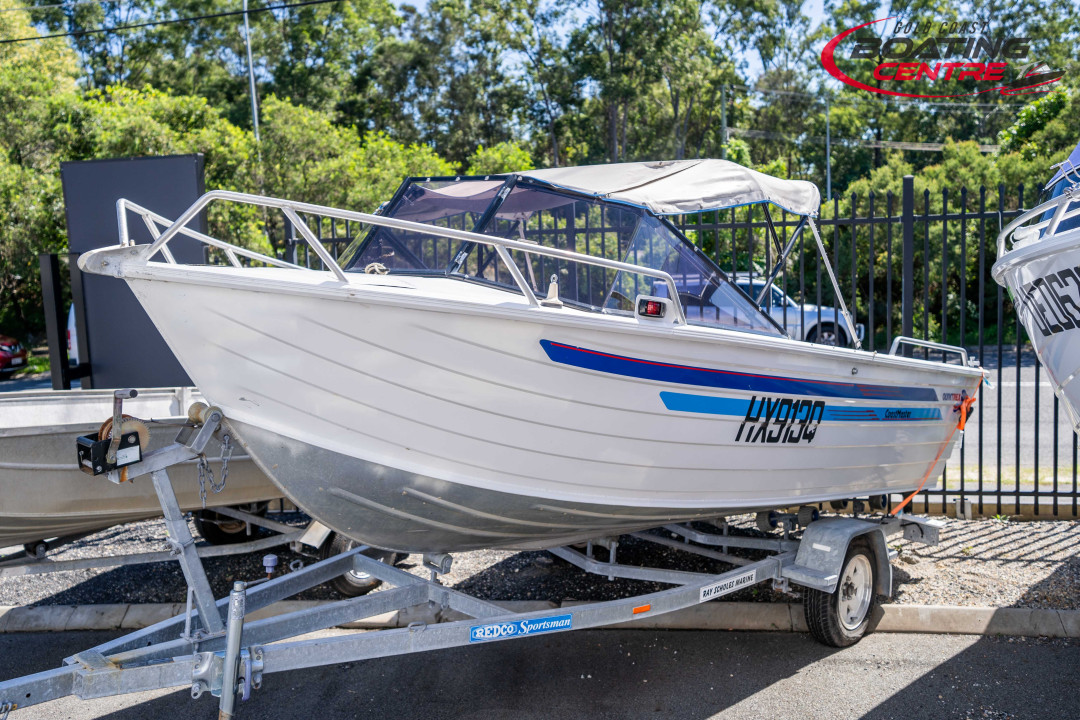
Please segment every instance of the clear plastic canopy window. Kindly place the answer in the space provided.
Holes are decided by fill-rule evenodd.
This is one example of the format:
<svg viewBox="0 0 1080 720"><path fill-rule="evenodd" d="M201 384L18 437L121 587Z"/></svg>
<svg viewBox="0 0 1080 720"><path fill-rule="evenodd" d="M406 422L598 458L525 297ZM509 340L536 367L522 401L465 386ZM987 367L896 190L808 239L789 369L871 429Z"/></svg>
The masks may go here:
<svg viewBox="0 0 1080 720"><path fill-rule="evenodd" d="M411 181L384 212L391 217L520 240L662 270L673 276L689 323L773 335L783 335L776 325L729 282L725 274L664 222L640 208L593 199L520 181L481 228L475 227L504 184L504 179L459 179L455 181ZM377 227L353 252L347 251L347 270L362 271L371 263L380 263L393 272L433 274L451 273L520 292L492 247L465 245L466 259L458 266L460 241ZM538 297L546 294L551 276L558 277L560 298L569 305L590 311L631 315L637 294L668 296L667 284L650 277L514 250L510 255Z"/></svg>

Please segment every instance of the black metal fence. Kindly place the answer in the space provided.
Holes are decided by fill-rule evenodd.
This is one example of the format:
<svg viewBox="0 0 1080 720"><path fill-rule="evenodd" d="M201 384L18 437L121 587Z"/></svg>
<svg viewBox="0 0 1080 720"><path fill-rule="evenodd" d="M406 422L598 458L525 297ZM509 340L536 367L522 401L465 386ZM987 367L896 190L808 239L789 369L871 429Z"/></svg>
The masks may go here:
<svg viewBox="0 0 1080 720"><path fill-rule="evenodd" d="M991 374L991 385L982 387L975 417L968 423L964 446L957 463L947 466L941 484L916 498L914 509L930 512L955 502L971 501L977 515L1015 515L1074 518L1078 516L1078 440L1026 338L1010 297L989 275L996 256L996 238L1002 227L1034 203L1021 186L1010 191L1004 187L916 192L913 177L905 177L900 195L835 198L823 205L819 223L830 260L855 319L866 326L864 349L887 352L895 336L902 335L965 346ZM682 217L679 227L736 278L763 278L773 261L765 217L752 206L714 213ZM792 301L801 322L791 323L770 307L779 323L805 329L823 305L833 311L838 304L810 234L804 232L796 253L775 283ZM799 218L783 214L773 219L779 233L793 231Z"/></svg>
<svg viewBox="0 0 1080 720"><path fill-rule="evenodd" d="M897 194L838 197L824 203L818 222L830 262L856 322L865 326L864 350L887 352L895 336L902 335L965 346L991 373L992 385L982 387L976 412L969 423L959 462L948 466L937 488L920 493L913 506L916 511L936 512L958 501L971 501L976 514L1078 518L1078 440L1029 346L1009 295L989 275L996 256L996 238L1002 227L1034 202L1021 188L915 190L914 178L907 176ZM749 206L672 218L677 226L739 282L760 291L777 254L767 232L770 222L782 238L794 230L800 218L780 211L767 218L760 207ZM811 234L804 230L788 263L774 283L783 294L766 293L762 305L797 337L822 342L829 322L840 343L850 341L848 329L839 319L838 302ZM335 258L362 228L354 223L309 217L310 225ZM287 241L285 259L319 267L319 259L308 254L303 240Z"/></svg>

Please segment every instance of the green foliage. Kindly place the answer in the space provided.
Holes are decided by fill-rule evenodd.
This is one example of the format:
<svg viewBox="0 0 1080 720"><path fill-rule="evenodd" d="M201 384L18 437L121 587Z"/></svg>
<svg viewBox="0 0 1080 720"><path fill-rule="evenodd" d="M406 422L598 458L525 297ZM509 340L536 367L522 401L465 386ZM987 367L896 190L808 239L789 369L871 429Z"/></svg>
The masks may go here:
<svg viewBox="0 0 1080 720"><path fill-rule="evenodd" d="M466 174L473 175L485 175L530 170L535 167L529 151L511 142L503 142L489 148L481 146L469 157Z"/></svg>
<svg viewBox="0 0 1080 720"><path fill-rule="evenodd" d="M789 178L787 160L782 157L777 157L770 161L760 165L755 166L754 169L771 176L785 179Z"/></svg>
<svg viewBox="0 0 1080 720"><path fill-rule="evenodd" d="M1075 146L1080 136L1080 93L1074 90L1056 92L1025 107L1019 115L1024 116L1033 106L1038 105L1040 109L1027 114L1029 120L1024 125L1023 131L1016 129L1012 135L1016 139L1007 145L1003 144L996 161L1002 180L1011 188L1023 185L1027 188L1028 206L1034 200L1035 194L1049 178L1051 166L1064 160ZM1050 109L1061 102L1062 108L1053 114Z"/></svg>
<svg viewBox="0 0 1080 720"><path fill-rule="evenodd" d="M744 141L738 138L732 138L722 145L724 151L725 159L747 167L752 165L750 146Z"/></svg>
<svg viewBox="0 0 1080 720"><path fill-rule="evenodd" d="M1045 128L1048 123L1059 115L1069 102L1069 92L1063 88L1034 101L1027 105L1018 113L1016 121L999 133L1000 153L1022 152L1029 158L1033 158L1037 153L1036 147L1026 142L1036 133Z"/></svg>

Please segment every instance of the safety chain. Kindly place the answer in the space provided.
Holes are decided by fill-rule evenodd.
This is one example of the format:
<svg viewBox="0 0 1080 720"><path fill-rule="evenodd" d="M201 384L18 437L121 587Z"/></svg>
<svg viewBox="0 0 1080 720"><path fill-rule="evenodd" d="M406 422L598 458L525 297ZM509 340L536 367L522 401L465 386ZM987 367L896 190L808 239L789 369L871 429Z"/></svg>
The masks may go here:
<svg viewBox="0 0 1080 720"><path fill-rule="evenodd" d="M0 704L0 720L7 720L10 712L18 707L16 704L12 703L5 702L5 703Z"/></svg>
<svg viewBox="0 0 1080 720"><path fill-rule="evenodd" d="M216 482L213 472L205 455L201 453L197 464L201 503L204 510L206 508L207 484L209 484L210 490L215 494L222 492L225 488L229 471L229 463L233 450L230 434L225 434L222 439L221 450L222 468L220 482ZM1 716L0 720L4 720Z"/></svg>
<svg viewBox="0 0 1080 720"><path fill-rule="evenodd" d="M220 487L214 488L214 493L219 493L224 489L227 479L229 471L229 463L233 451L233 447L230 434L224 434L221 447L221 457L222 463Z"/></svg>

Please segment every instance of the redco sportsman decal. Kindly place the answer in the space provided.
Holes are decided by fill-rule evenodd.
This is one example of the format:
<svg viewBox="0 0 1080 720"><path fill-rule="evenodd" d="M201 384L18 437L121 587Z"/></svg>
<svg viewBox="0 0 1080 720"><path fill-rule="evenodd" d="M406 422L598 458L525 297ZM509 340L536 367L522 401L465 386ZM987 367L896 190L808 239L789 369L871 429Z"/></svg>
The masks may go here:
<svg viewBox="0 0 1080 720"><path fill-rule="evenodd" d="M745 433L745 441L749 443L761 442L771 444L783 442L787 443L812 442L824 415L826 405L824 401L798 400L753 396L749 404L744 421L740 425L735 441L740 441Z"/></svg>

